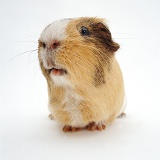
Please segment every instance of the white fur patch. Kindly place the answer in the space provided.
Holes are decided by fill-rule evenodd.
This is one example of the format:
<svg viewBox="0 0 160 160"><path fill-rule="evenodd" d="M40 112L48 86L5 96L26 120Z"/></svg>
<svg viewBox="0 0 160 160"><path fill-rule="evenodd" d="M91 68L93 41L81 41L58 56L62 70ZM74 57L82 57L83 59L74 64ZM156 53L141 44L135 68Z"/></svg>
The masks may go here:
<svg viewBox="0 0 160 160"><path fill-rule="evenodd" d="M55 56L54 52L57 52L59 48L57 48L54 50L49 50L50 46L52 45L53 41L57 41L59 42L65 39L67 36L65 31L68 24L70 20L69 19L66 19L62 20L56 21L52 23L45 28L41 34L40 38L39 40L43 43L45 43L46 47L46 48L41 47L40 51L40 55L43 62L44 67L47 69L50 69L54 66L50 65L49 65L52 60L53 58L54 60L54 54Z"/></svg>
<svg viewBox="0 0 160 160"><path fill-rule="evenodd" d="M66 111L70 114L71 118L71 126L78 127L84 127L83 124L83 119L82 114L78 107L78 106L82 100L82 97L77 94L72 88L68 87L66 87L65 90L65 97L63 103L65 103L65 111Z"/></svg>
<svg viewBox="0 0 160 160"><path fill-rule="evenodd" d="M64 77L65 76L51 76L53 80L56 85L63 86L65 90L63 91L65 92L64 95L64 101L63 99L62 104L65 104L65 106L64 110L69 114L71 118L71 122L70 125L74 127L83 127L85 126L83 122L83 119L82 114L78 107L78 106L81 102L84 99L74 91L73 87L74 86L70 84ZM51 114L52 112L50 104L48 105L50 112L51 110Z"/></svg>
<svg viewBox="0 0 160 160"><path fill-rule="evenodd" d="M51 76L55 84L55 85L62 86L64 87L65 91L64 95L64 99L62 103L63 104L65 104L65 106L64 110L68 113L69 113L69 114L71 118L71 124L69 125L73 126L78 127L76 126L80 127L84 127L83 125L82 114L78 107L78 106L82 100L83 100L81 96L76 93L73 88L75 87L66 79L65 80L65 76L55 76L51 74Z"/></svg>
<svg viewBox="0 0 160 160"><path fill-rule="evenodd" d="M73 87L71 83L65 78L65 75L60 76L56 76L52 74L52 73L51 71L50 75L52 79L55 84L55 85L60 86L64 86L64 87L68 86L69 87Z"/></svg>
<svg viewBox="0 0 160 160"><path fill-rule="evenodd" d="M47 44L50 42L51 42L56 39L56 40L60 41L65 39L66 37L65 31L66 27L68 24L70 20L69 19L66 19L62 20L56 21L47 26L42 33L40 39L41 41Z"/></svg>

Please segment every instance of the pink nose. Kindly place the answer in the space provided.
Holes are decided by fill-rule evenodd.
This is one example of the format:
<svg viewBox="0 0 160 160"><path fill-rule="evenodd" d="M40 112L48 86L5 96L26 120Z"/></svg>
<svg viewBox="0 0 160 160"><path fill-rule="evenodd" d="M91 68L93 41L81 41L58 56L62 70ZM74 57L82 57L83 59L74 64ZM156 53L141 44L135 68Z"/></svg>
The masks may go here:
<svg viewBox="0 0 160 160"><path fill-rule="evenodd" d="M57 40L56 40L52 41L52 42L50 46L51 49L56 49L60 44L61 43Z"/></svg>

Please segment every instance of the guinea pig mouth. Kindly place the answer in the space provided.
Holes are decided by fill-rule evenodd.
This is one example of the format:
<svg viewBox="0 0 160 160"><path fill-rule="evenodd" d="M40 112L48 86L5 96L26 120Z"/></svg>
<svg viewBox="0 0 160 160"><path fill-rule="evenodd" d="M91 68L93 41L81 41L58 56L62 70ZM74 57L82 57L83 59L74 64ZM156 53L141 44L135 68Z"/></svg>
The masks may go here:
<svg viewBox="0 0 160 160"><path fill-rule="evenodd" d="M61 68L62 69L58 68L52 67L54 68L49 69L49 73L55 76L62 76L68 73L67 72L66 70Z"/></svg>

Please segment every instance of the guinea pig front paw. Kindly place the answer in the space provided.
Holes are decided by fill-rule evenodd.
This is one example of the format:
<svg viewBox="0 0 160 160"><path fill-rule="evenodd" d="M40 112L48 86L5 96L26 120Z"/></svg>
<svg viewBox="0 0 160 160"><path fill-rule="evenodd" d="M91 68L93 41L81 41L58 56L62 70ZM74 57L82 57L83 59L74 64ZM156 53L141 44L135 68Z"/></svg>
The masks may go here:
<svg viewBox="0 0 160 160"><path fill-rule="evenodd" d="M48 117L52 120L54 120L54 116L51 114L50 113Z"/></svg>
<svg viewBox="0 0 160 160"><path fill-rule="evenodd" d="M66 125L66 126L63 127L63 131L66 132L77 132L82 130L83 128L78 127L74 127Z"/></svg>
<svg viewBox="0 0 160 160"><path fill-rule="evenodd" d="M86 130L87 129L90 131L100 130L99 131L105 130L106 126L107 125L103 122L98 123L92 122L90 123L86 126Z"/></svg>
<svg viewBox="0 0 160 160"><path fill-rule="evenodd" d="M123 111L117 118L127 117L126 116L126 115Z"/></svg>

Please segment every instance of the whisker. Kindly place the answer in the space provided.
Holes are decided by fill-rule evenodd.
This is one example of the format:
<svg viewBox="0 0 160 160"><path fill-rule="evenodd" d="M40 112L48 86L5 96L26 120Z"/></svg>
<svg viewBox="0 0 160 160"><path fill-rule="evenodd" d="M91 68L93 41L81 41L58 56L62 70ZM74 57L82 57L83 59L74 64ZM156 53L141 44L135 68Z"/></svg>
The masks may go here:
<svg viewBox="0 0 160 160"><path fill-rule="evenodd" d="M123 35L132 36L136 34L126 33L113 33L113 35Z"/></svg>
<svg viewBox="0 0 160 160"><path fill-rule="evenodd" d="M128 39L126 40L131 39L137 39L135 38L121 38L113 37L116 39Z"/></svg>
<svg viewBox="0 0 160 160"><path fill-rule="evenodd" d="M37 39L38 41L38 38L27 34L20 34L26 36Z"/></svg>
<svg viewBox="0 0 160 160"><path fill-rule="evenodd" d="M38 57L37 59L30 61L29 59L29 63L30 64L26 65L27 68L28 65L28 70L30 66L30 65L38 61Z"/></svg>
<svg viewBox="0 0 160 160"><path fill-rule="evenodd" d="M27 43L38 43L38 40L37 42L35 41L14 41L20 43L22 42L23 43L29 42Z"/></svg>
<svg viewBox="0 0 160 160"><path fill-rule="evenodd" d="M37 59L30 61L29 60L29 65L33 63L38 61L38 57Z"/></svg>
<svg viewBox="0 0 160 160"><path fill-rule="evenodd" d="M8 64L13 60L18 57L27 53L31 53L30 54L38 50L39 49L34 49L36 50L32 50L21 53L15 56L8 61L5 66L4 69L5 70Z"/></svg>

